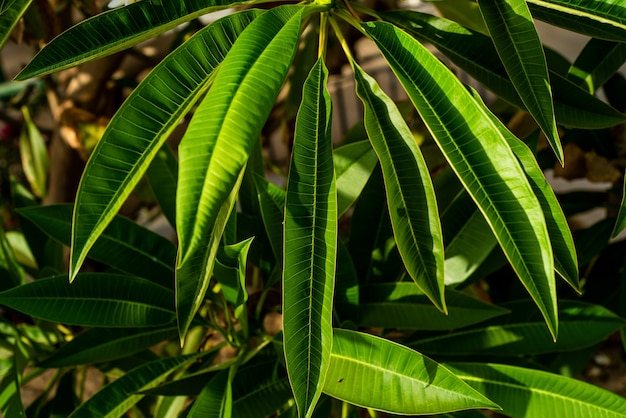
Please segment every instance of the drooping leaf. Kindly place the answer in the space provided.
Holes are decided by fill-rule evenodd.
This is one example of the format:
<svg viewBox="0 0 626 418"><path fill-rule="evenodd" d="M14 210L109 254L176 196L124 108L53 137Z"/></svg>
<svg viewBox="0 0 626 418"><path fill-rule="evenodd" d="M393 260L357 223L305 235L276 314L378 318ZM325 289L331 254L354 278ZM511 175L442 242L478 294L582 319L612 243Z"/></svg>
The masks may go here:
<svg viewBox="0 0 626 418"><path fill-rule="evenodd" d="M175 199L177 180L178 166L177 161L169 145L163 144L161 148L155 156L148 168L146 172L147 179L164 216L166 217L171 226L175 226L175 207L176 203Z"/></svg>
<svg viewBox="0 0 626 418"><path fill-rule="evenodd" d="M449 163L486 218L514 270L541 311L552 334L556 338L558 326L553 256L542 208L519 163L505 139L481 107L452 73L419 43L404 32L385 22L369 22L362 25L367 34L377 44L434 137Z"/></svg>
<svg viewBox="0 0 626 418"><path fill-rule="evenodd" d="M115 216L103 231L88 254L90 258L108 265L122 272L149 279L168 288L172 288L176 249L175 244L163 237L122 216ZM29 220L52 238L65 245L69 245L71 238L71 229L72 205L68 204L53 205L32 207L19 209L18 213L23 217Z"/></svg>
<svg viewBox="0 0 626 418"><path fill-rule="evenodd" d="M443 252L443 242L434 191L427 166L412 134L392 100L382 92L376 81L360 69L357 65L353 64L355 75L357 93L365 107L365 125L369 138L381 164L387 199L389 213L398 249L409 274L415 282L441 311L446 312L444 295Z"/></svg>
<svg viewBox="0 0 626 418"><path fill-rule="evenodd" d="M135 328L95 328L84 331L36 365L40 367L49 368L56 368L86 364L95 364L114 360L132 355L155 345L160 342L176 337L176 327L170 327L141 329Z"/></svg>
<svg viewBox="0 0 626 418"><path fill-rule="evenodd" d="M161 286L144 279L114 274L98 273L83 273L73 285L69 283L67 275L61 275L35 281L0 293L0 304L4 305L37 318L71 325L111 327L150 327L171 324L174 319L173 300L172 292Z"/></svg>
<svg viewBox="0 0 626 418"><path fill-rule="evenodd" d="M232 414L232 388L229 376L231 372L227 369L219 372L210 380L202 390L194 402L187 418L230 418Z"/></svg>
<svg viewBox="0 0 626 418"><path fill-rule="evenodd" d="M596 38L624 42L626 41L626 7L618 0L599 1L593 0L528 0L528 5L534 17L551 24L557 26Z"/></svg>
<svg viewBox="0 0 626 418"><path fill-rule="evenodd" d="M614 332L626 326L626 321L603 307L576 301L560 300L559 318L560 316L559 338L555 343L545 328L542 319L527 301L517 301L499 305L510 310L510 314L501 316L472 328L416 341L408 345L413 348L422 352L440 355L497 355L508 356L531 355L576 350L592 346L604 340Z"/></svg>
<svg viewBox="0 0 626 418"><path fill-rule="evenodd" d="M337 181L338 209L338 215L340 216L345 213L356 200L365 186L377 163L377 157L371 146L370 141L360 141L336 148L333 153L333 157Z"/></svg>
<svg viewBox="0 0 626 418"><path fill-rule="evenodd" d="M541 42L535 28L533 20L525 0L479 0L478 4L498 54L507 72L526 108L536 121L546 136L559 161L563 165L563 152L556 124L546 61Z"/></svg>
<svg viewBox="0 0 626 418"><path fill-rule="evenodd" d="M560 416L574 417L575 416L613 418L626 417L626 399L616 394L584 382L578 380L541 371L505 365L472 363L451 363L446 365L454 374L473 387L488 396L502 408L502 413L513 418L534 417L544 416L547 411L552 411Z"/></svg>
<svg viewBox="0 0 626 418"><path fill-rule="evenodd" d="M71 414L69 418L90 418L95 417L110 418L122 416L129 409L145 396L142 392L159 384L172 372L178 368L206 354L201 352L196 354L159 359L140 366L127 373L105 386L90 398Z"/></svg>
<svg viewBox="0 0 626 418"><path fill-rule="evenodd" d="M4 2L0 11L0 48L2 48L11 35L13 29L30 5L33 0L8 0Z"/></svg>
<svg viewBox="0 0 626 418"><path fill-rule="evenodd" d="M489 37L461 26L457 23L428 14L409 11L394 11L383 13L384 18L404 28L413 36L420 40L430 42L453 62L500 97L522 109L524 106L505 70ZM550 79L557 122L566 126L588 129L605 128L624 122L624 115L574 84L556 72L550 70Z"/></svg>
<svg viewBox="0 0 626 418"><path fill-rule="evenodd" d="M179 185L177 191L177 229L179 240L179 251L177 281L177 308L181 338L185 335L188 325L201 303L213 268L216 250L241 181L242 173L251 150L258 138L286 76L298 43L304 7L288 5L270 10L253 21L236 41L222 64L208 95L199 106L179 147Z"/></svg>
<svg viewBox="0 0 626 418"><path fill-rule="evenodd" d="M330 359L332 343L332 312L337 246L337 195L332 154L331 119L332 114L330 96L326 87L328 72L323 60L319 59L312 69L303 87L303 100L298 111L285 205L283 276L283 329L286 366L300 416L310 417L319 398Z"/></svg>
<svg viewBox="0 0 626 418"><path fill-rule="evenodd" d="M175 2L165 2L161 0L142 0L125 7L113 9L84 20L57 37L42 49L17 76L17 80L40 76L72 67L85 62L113 54L152 38L185 22L214 11L226 8L235 2L228 0L182 0Z"/></svg>
<svg viewBox="0 0 626 418"><path fill-rule="evenodd" d="M353 331L335 329L331 366L324 385L324 393L355 405L403 415L434 414L473 408L498 408L495 404L480 393L470 388L444 367L417 352L396 343L371 335Z"/></svg>
<svg viewBox="0 0 626 418"><path fill-rule="evenodd" d="M47 192L47 183L49 167L50 163L45 142L41 133L31 117L27 108L23 106L22 110L25 124L19 139L19 146L23 170L26 177L34 194L41 198L46 196Z"/></svg>
<svg viewBox="0 0 626 418"><path fill-rule="evenodd" d="M626 44L621 42L608 41L591 38L585 46L569 69L567 78L592 93L604 85L612 75L616 73L619 69L626 61Z"/></svg>
<svg viewBox="0 0 626 418"><path fill-rule="evenodd" d="M442 313L429 303L426 296L410 282L398 282L396 283L383 283L361 286L359 306L359 325L365 327L380 327L394 329L394 328L416 330L446 330L464 327L507 313L507 310L494 305L482 302L461 292L448 289L446 295L448 310L448 316Z"/></svg>
<svg viewBox="0 0 626 418"><path fill-rule="evenodd" d="M207 88L213 76L213 72L222 60L239 34L260 12L251 10L228 16L213 23L197 33L180 47L157 65L121 106L94 150L81 179L77 195L73 220L72 250L70 264L70 278L74 277L94 242L112 219L147 169L172 130L200 96Z"/></svg>
<svg viewBox="0 0 626 418"><path fill-rule="evenodd" d="M572 235L566 218L551 186L546 179L531 150L505 127L496 116L489 111L475 91L474 97L478 103L496 126L505 139L520 163L543 210L554 256L554 265L556 270L575 291L580 292L577 255Z"/></svg>

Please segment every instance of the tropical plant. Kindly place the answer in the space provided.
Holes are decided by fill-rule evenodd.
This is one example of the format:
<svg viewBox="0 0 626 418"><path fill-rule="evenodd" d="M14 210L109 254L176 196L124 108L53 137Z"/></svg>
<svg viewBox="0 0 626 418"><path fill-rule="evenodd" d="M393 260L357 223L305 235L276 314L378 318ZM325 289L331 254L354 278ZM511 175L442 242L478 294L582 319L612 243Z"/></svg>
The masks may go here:
<svg viewBox="0 0 626 418"><path fill-rule="evenodd" d="M24 169L31 193L15 182L12 200L20 228L0 235L3 377L0 387L0 409L5 416L133 416L300 417L411 415L484 416L481 410L496 410L508 416L626 416L626 399L562 373L566 366L579 371L601 343L626 325L617 296L624 293L624 243L607 244L626 224L626 210L619 210L621 173L612 179L617 188L600 196L564 195L560 203L544 175L545 168L571 166L568 150L579 149L616 159L621 132L607 129L625 123L620 94L626 91L617 70L626 60L626 8L612 0L447 0L436 3L438 14L400 9L397 5L324 0L293 4L207 0L142 0L83 19L47 44L15 78L21 81L43 76L50 86L53 73L114 54L215 11L236 8L207 26L188 26L178 45L133 89L108 124L86 164L73 204L37 205L45 187L46 158L27 109L24 113ZM332 100L327 88L329 50L339 45L351 70L365 117L345 138L332 138ZM177 233L176 244L117 213L146 177L160 209ZM270 181L262 144L268 120L279 114L294 127L291 160L282 185ZM396 104L354 58L355 33L374 42L410 101ZM592 37L574 64L541 44L532 18ZM616 209L616 215L572 235L565 216L604 204ZM3 43L32 3L28 0L2 2L0 22ZM20 396L20 386L49 369L56 370L37 400L26 408ZM453 72L460 69L498 96L489 106ZM84 394L85 373L95 368L106 384L91 397ZM176 151L166 141L188 115L192 115ZM507 121L527 115L523 131ZM63 264L63 245L70 247L68 275ZM608 103L595 94L609 82ZM582 132L592 133L598 140L585 145ZM610 290L599 278L616 280Z"/></svg>

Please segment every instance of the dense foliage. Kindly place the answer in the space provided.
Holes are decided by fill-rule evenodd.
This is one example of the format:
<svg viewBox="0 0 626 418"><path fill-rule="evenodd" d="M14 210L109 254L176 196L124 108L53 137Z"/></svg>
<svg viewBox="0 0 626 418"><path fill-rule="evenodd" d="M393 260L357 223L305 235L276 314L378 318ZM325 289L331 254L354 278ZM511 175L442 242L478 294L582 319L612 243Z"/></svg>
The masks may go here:
<svg viewBox="0 0 626 418"><path fill-rule="evenodd" d="M324 0L296 4L217 0L143 0L99 13L90 1L63 6L89 15L46 44L15 78L23 84L6 82L5 107L22 107L20 141L23 181L12 181L4 230L0 236L1 373L0 408L4 416L145 417L343 417L403 415L481 416L489 408L510 417L626 417L626 398L574 378L602 343L626 326L625 243L608 241L626 226L626 210L622 211L626 82L617 71L626 60L626 8L616 0L447 0L436 2L437 14L406 10L395 4ZM60 162L48 159L45 141L31 113L47 88L50 107L65 70L122 52L172 29L179 30L172 49L145 77L119 81L133 88L109 122L82 121L76 131L97 142L84 169L73 204L40 204L48 186L46 173ZM333 138L333 105L327 78L344 63L351 67L364 118L343 138ZM26 36L49 40L36 24L55 12L45 1L7 0L0 5L0 42L8 46L10 34L26 21ZM354 39L368 38L381 53L409 99L396 104L355 59ZM117 213L137 193L154 200L176 233L176 243ZM574 63L541 44L534 19L590 37ZM613 185L609 191L556 195L543 173L551 168L569 178L598 176ZM282 173L263 152L270 124L286 131L292 157ZM607 207L609 218L571 233L568 217L595 207ZM49 368L55 371L33 404L24 407L19 388ZM488 103L456 75L468 74L496 97ZM97 370L104 383L95 394L85 395L87 370ZM234 6L231 12L205 26L197 18ZM180 125L185 129L179 144L168 140ZM68 271L63 246L70 247Z"/></svg>

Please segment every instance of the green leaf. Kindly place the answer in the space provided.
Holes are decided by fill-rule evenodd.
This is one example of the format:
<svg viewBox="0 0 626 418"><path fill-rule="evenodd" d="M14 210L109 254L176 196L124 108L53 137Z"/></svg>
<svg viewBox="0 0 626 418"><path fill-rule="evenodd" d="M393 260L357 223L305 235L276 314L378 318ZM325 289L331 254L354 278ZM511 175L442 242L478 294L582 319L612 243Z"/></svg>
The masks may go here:
<svg viewBox="0 0 626 418"><path fill-rule="evenodd" d="M122 416L129 409L145 396L141 392L160 384L172 371L200 357L206 353L198 353L191 355L172 357L153 361L138 367L120 377L107 385L90 398L71 414L69 418L90 418L95 417L110 418Z"/></svg>
<svg viewBox="0 0 626 418"><path fill-rule="evenodd" d="M9 242L1 224L0 227L0 271L1 275L0 282L0 290L6 290L20 285L24 279L24 273L17 261L12 247Z"/></svg>
<svg viewBox="0 0 626 418"><path fill-rule="evenodd" d="M619 1L609 0L605 1L587 0L528 0L528 5L534 17L556 26L596 38L626 42L626 7Z"/></svg>
<svg viewBox="0 0 626 418"><path fill-rule="evenodd" d="M91 247L132 191L159 152L162 145L184 115L207 88L212 79L214 70L220 63L240 33L261 12L247 11L223 18L202 29L154 68L118 110L95 149L82 176L77 195L73 221L73 231L70 270L70 278L75 276Z"/></svg>
<svg viewBox="0 0 626 418"><path fill-rule="evenodd" d="M558 133L554 113L554 109L546 61L541 42L535 28L533 20L525 0L479 0L478 4L496 49L508 74L525 106L536 121L546 136L560 163L563 164L563 152Z"/></svg>
<svg viewBox="0 0 626 418"><path fill-rule="evenodd" d="M614 238L626 227L626 181L624 181L622 199L621 203L613 231L611 237Z"/></svg>
<svg viewBox="0 0 626 418"><path fill-rule="evenodd" d="M356 200L365 186L378 161L369 141L360 141L336 148L333 153L333 157L335 168L337 185L338 205L338 215L340 216L346 212Z"/></svg>
<svg viewBox="0 0 626 418"><path fill-rule="evenodd" d="M434 191L427 166L413 135L392 100L382 92L375 80L361 70L357 65L353 64L355 75L357 94L365 106L365 125L369 138L381 164L385 186L390 218L399 252L410 276L441 312L446 312L444 293L443 250L443 241Z"/></svg>
<svg viewBox="0 0 626 418"><path fill-rule="evenodd" d="M332 154L331 119L332 115L330 96L326 87L328 72L321 58L312 68L303 88L303 99L297 115L294 142L286 197L284 231L283 320L284 349L288 374L300 417L310 417L321 392L329 362L332 344L332 312L337 246L337 195Z"/></svg>
<svg viewBox="0 0 626 418"><path fill-rule="evenodd" d="M410 282L370 284L361 287L359 306L360 315L358 324L363 327L372 327L395 328L415 330L446 330L465 327L509 312L495 305L487 304L465 294L450 289L446 290L446 295L448 310L448 316L442 313L429 303L427 297Z"/></svg>
<svg viewBox="0 0 626 418"><path fill-rule="evenodd" d="M411 415L422 414L435 414L473 408L499 408L494 403L461 381L444 367L419 353L393 342L367 334L346 330L336 329L335 333L331 363L324 387L324 392L331 396L358 406L399 414ZM400 394L412 394L407 397Z"/></svg>
<svg viewBox="0 0 626 418"><path fill-rule="evenodd" d="M458 80L441 62L410 36L386 22L363 23L364 30L376 43L402 84L451 166L486 218L514 270L541 311L552 334L556 338L558 326L553 256L543 211L520 165L505 139L487 115Z"/></svg>
<svg viewBox="0 0 626 418"><path fill-rule="evenodd" d="M384 18L406 29L410 34L418 39L432 43L453 62L500 97L520 108L525 108L523 103L507 75L490 38L480 33L465 28L454 22L431 15L417 12L383 12ZM563 125L588 129L605 128L624 122L624 115L564 78L556 72L550 70L550 79L554 102L556 121Z"/></svg>
<svg viewBox="0 0 626 418"><path fill-rule="evenodd" d="M179 148L179 185L177 197L177 228L179 235L180 251L179 266L183 265L188 257L203 244L205 238L215 232L218 236L223 232L213 227L214 220L222 204L230 194L247 160L252 147L257 140L286 76L297 45L304 8L297 6L286 6L273 9L254 20L236 41L224 61L206 98L197 109Z"/></svg>
<svg viewBox="0 0 626 418"><path fill-rule="evenodd" d="M174 318L172 303L173 297L172 292L147 280L129 276L101 273L83 273L75 283L70 285L66 274L35 281L0 293L0 304L4 305L37 318L71 325L113 327L150 327L171 324Z"/></svg>
<svg viewBox="0 0 626 418"><path fill-rule="evenodd" d="M223 246L218 253L215 267L215 277L220 286L226 301L232 304L235 311L235 315L237 319L241 319L240 324L243 329L248 318L241 318L244 313L245 304L248 299L248 294L246 288L246 272L248 253L254 237L248 239L236 244Z"/></svg>
<svg viewBox="0 0 626 418"><path fill-rule="evenodd" d="M484 393L500 405L503 414L515 418L545 416L546 411L552 411L559 416L568 416L615 418L626 416L626 399L618 395L593 385L569 378L540 371L505 365L469 363L451 363L446 365L454 374L482 393Z"/></svg>
<svg viewBox="0 0 626 418"><path fill-rule="evenodd" d="M605 82L618 71L621 66L626 62L626 44L619 42L601 40L591 38L585 46L569 69L567 76L568 79L592 93L604 85Z"/></svg>
<svg viewBox="0 0 626 418"><path fill-rule="evenodd" d="M32 2L32 0L13 0L4 2L0 11L0 48L2 48L10 36L14 28Z"/></svg>
<svg viewBox="0 0 626 418"><path fill-rule="evenodd" d="M198 417L207 418L216 418L231 417L232 411L232 388L229 376L231 370L223 370L217 374L207 383L194 402L192 407L187 416L190 418Z"/></svg>
<svg viewBox="0 0 626 418"><path fill-rule="evenodd" d="M175 244L163 237L122 216L115 216L101 234L99 238L94 244L88 256L95 260L108 265L122 272L149 279L168 288L172 288L176 249ZM17 210L19 214L30 221L52 238L65 245L70 245L72 208L71 204L54 205L30 207Z"/></svg>
<svg viewBox="0 0 626 418"><path fill-rule="evenodd" d="M9 369L5 372L0 381L0 411L4 417L26 417L25 411L21 396L22 375L27 365L28 354L24 346L20 341L18 336L9 338L13 341L13 356L9 359L10 364Z"/></svg>
<svg viewBox="0 0 626 418"><path fill-rule="evenodd" d="M496 126L507 142L520 163L543 210L553 251L555 269L575 291L580 292L580 287L577 257L573 239L567 220L564 214L551 186L546 179L531 150L505 127L496 116L489 111L475 91L474 97L478 103Z"/></svg>
<svg viewBox="0 0 626 418"><path fill-rule="evenodd" d="M175 226L175 210L176 202L175 198L178 174L178 164L176 158L168 144L166 142L157 153L148 168L146 172L147 179L164 216L165 216L171 226Z"/></svg>
<svg viewBox="0 0 626 418"><path fill-rule="evenodd" d="M229 7L235 2L228 0L180 0L176 2L168 2L160 0L142 0L126 7L116 8L97 15L83 21L59 35L42 49L17 76L15 80L22 80L63 70L85 62L104 57L126 49L176 27L182 23L189 21L208 13Z"/></svg>
<svg viewBox="0 0 626 418"><path fill-rule="evenodd" d="M509 315L504 315L472 328L416 341L408 345L422 352L440 355L493 355L512 356L531 355L576 350L591 346L605 340L609 336L626 325L626 321L603 307L575 301L560 300L559 318L560 316L559 338L555 343L545 328L542 319L527 301L518 301L499 305L512 311Z"/></svg>
<svg viewBox="0 0 626 418"><path fill-rule="evenodd" d="M22 106L25 125L19 139L19 147L24 174L28 181L34 194L40 198L46 196L47 192L47 180L50 162L49 161L47 148L44 139L36 125L33 121L27 108Z"/></svg>
<svg viewBox="0 0 626 418"><path fill-rule="evenodd" d="M168 340L176 336L176 327L164 327L155 329L131 328L95 328L84 331L36 365L40 367L47 368L56 368L86 364L94 364L106 362L130 356L155 345L163 341Z"/></svg>

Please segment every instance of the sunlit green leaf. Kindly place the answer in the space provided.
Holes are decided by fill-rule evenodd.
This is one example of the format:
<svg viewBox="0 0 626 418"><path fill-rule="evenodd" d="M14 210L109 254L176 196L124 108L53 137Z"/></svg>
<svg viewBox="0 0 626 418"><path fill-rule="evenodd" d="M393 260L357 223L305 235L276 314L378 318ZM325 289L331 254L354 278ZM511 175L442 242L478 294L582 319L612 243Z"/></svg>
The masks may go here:
<svg viewBox="0 0 626 418"><path fill-rule="evenodd" d="M626 398L582 381L540 371L505 365L472 363L451 363L446 365L454 374L473 387L488 396L502 408L502 413L513 418L536 417L544 417L547 411L551 411L557 416L569 416L614 418L626 416Z"/></svg>
<svg viewBox="0 0 626 418"><path fill-rule="evenodd" d="M365 125L369 138L381 164L383 175L390 217L398 249L409 274L416 283L441 311L446 312L444 295L443 252L443 242L434 191L428 169L414 137L391 99L384 94L376 82L353 63L355 74L357 93L365 107Z"/></svg>
<svg viewBox="0 0 626 418"><path fill-rule="evenodd" d="M570 80L583 87L591 93L593 93L603 85L626 61L626 44L621 42L608 41L591 38L585 46L569 69L567 76Z"/></svg>
<svg viewBox="0 0 626 418"><path fill-rule="evenodd" d="M546 61L541 42L537 33L529 10L525 0L479 0L478 4L498 54L508 74L525 106L544 132L559 161L563 164L563 152L557 130Z"/></svg>
<svg viewBox="0 0 626 418"><path fill-rule="evenodd" d="M284 235L283 322L284 347L287 369L300 416L310 417L321 392L329 361L332 344L332 307L337 246L337 195L332 154L331 119L332 114L330 96L326 88L328 73L323 60L319 59L310 72L303 89L303 100L297 115L294 142L286 197Z"/></svg>
<svg viewBox="0 0 626 418"><path fill-rule="evenodd" d="M342 216L356 200L365 186L378 161L369 141L360 141L336 148L333 153L333 157L337 181L338 207L338 215Z"/></svg>
<svg viewBox="0 0 626 418"><path fill-rule="evenodd" d="M261 12L247 11L220 19L197 33L158 65L150 73L128 98L113 118L92 154L82 177L77 196L73 221L72 250L70 264L70 278L75 276L91 247L137 184L169 135L184 115L207 88L213 76L213 72L222 60L239 34Z"/></svg>
<svg viewBox="0 0 626 418"><path fill-rule="evenodd" d="M331 363L324 386L324 392L331 396L356 405L393 413L410 415L423 414L433 414L475 408L498 408L495 404L481 394L462 382L444 367L417 352L396 343L364 333L346 330L336 329L335 333Z"/></svg>
<svg viewBox="0 0 626 418"><path fill-rule="evenodd" d="M229 378L229 369L220 372L213 377L200 392L187 416L190 418L230 418L232 413L232 391L231 382Z"/></svg>
<svg viewBox="0 0 626 418"><path fill-rule="evenodd" d="M0 381L0 411L4 417L26 417L21 395L22 375L27 365L28 354L24 346L17 337L12 337L13 343L13 356L9 359L10 364L9 369L5 372Z"/></svg>
<svg viewBox="0 0 626 418"><path fill-rule="evenodd" d="M283 239L283 221L284 217L283 213L285 201L285 190L280 188L267 180L259 176L254 176L258 197L261 214L265 230L267 234L272 251L277 260L282 260L283 249L282 245Z"/></svg>
<svg viewBox="0 0 626 418"><path fill-rule="evenodd" d="M19 142L19 146L23 170L26 177L34 194L39 197L44 197L47 193L47 186L48 174L50 162L48 156L47 148L43 137L38 128L31 117L27 108L23 106L22 111L24 118L25 125L20 136Z"/></svg>
<svg viewBox="0 0 626 418"><path fill-rule="evenodd" d="M33 0L6 0L1 7L0 14L0 48L2 48L10 36L13 29Z"/></svg>
<svg viewBox="0 0 626 418"><path fill-rule="evenodd" d="M176 203L175 199L176 191L178 166L177 161L169 145L164 144L155 156L148 168L146 172L147 179L164 216L166 217L171 226L175 226L175 207Z"/></svg>
<svg viewBox="0 0 626 418"><path fill-rule="evenodd" d="M362 27L378 46L405 89L451 166L486 218L511 265L541 311L552 334L556 338L558 326L553 256L542 208L517 159L504 138L485 112L453 74L438 60L414 39L404 32L385 22L367 22Z"/></svg>

